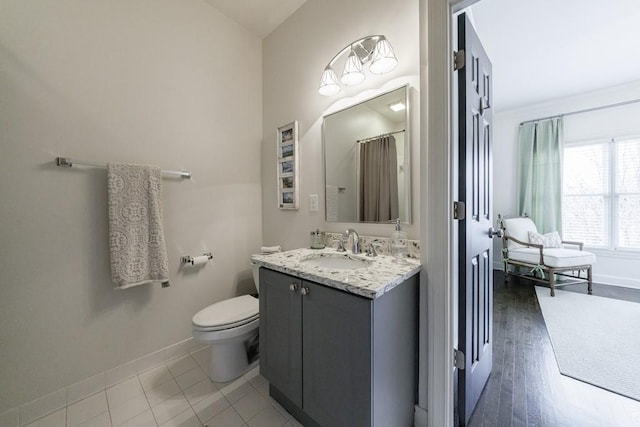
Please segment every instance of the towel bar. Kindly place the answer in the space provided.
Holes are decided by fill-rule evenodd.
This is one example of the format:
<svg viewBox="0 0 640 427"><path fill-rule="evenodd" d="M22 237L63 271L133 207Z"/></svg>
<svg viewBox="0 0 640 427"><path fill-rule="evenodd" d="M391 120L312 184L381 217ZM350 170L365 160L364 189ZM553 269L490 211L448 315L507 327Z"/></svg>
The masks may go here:
<svg viewBox="0 0 640 427"><path fill-rule="evenodd" d="M75 164L90 166L101 168L105 168L108 166L106 164L73 159L65 157L56 157L56 165L62 167L71 167ZM187 171L162 170L162 174L167 175L176 175L182 178L187 179L191 179L191 172Z"/></svg>

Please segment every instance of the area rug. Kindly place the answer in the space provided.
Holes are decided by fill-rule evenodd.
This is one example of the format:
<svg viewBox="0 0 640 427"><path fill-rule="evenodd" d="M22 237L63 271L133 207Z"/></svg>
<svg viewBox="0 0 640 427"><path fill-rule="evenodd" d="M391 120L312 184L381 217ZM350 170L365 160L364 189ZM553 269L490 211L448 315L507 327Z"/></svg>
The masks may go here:
<svg viewBox="0 0 640 427"><path fill-rule="evenodd" d="M556 357L560 373L630 398L640 401L640 304L631 302L576 293L556 290L556 297L550 297L549 289L536 286L536 293Z"/></svg>

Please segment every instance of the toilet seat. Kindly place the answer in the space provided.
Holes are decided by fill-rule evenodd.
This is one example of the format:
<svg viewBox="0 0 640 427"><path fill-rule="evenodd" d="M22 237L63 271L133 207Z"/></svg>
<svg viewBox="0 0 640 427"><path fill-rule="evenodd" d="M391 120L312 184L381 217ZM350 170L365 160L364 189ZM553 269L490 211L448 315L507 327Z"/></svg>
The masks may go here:
<svg viewBox="0 0 640 427"><path fill-rule="evenodd" d="M259 316L259 304L258 299L248 295L243 295L213 304L201 310L193 316L192 321L194 330L205 332L212 331L219 331L239 327L257 320Z"/></svg>

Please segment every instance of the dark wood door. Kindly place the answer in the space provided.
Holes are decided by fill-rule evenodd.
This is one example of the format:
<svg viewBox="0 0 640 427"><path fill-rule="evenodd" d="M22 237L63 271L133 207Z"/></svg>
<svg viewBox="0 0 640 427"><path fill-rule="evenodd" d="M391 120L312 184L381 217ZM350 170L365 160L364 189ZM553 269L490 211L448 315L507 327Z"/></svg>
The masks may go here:
<svg viewBox="0 0 640 427"><path fill-rule="evenodd" d="M492 367L492 311L493 307L492 244L492 130L492 103L491 64L467 16L462 14L458 16L458 51L464 50L464 65L458 72L459 192L459 198L465 205L465 214L458 224L459 238L458 349L464 353L464 367L457 370L457 417L460 425L465 425L470 417L489 377Z"/></svg>
<svg viewBox="0 0 640 427"><path fill-rule="evenodd" d="M303 362L304 382L303 389L304 411L321 426L344 427L371 426L371 406L373 398L372 376L371 333L372 300L350 294L321 285L303 281L302 297L303 301Z"/></svg>
<svg viewBox="0 0 640 427"><path fill-rule="evenodd" d="M269 380L271 385L275 387L290 400L302 408L302 302L300 291L302 281L298 278L290 276L267 269L260 268L260 329L259 334L260 356L260 372Z"/></svg>

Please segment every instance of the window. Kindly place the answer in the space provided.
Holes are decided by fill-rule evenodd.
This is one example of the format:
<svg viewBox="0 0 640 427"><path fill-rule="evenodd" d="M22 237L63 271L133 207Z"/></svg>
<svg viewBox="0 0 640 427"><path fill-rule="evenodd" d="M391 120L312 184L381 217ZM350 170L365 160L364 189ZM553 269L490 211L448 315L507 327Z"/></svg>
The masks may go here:
<svg viewBox="0 0 640 427"><path fill-rule="evenodd" d="M567 144L564 149L563 168L563 236L565 240L583 241L586 245L611 249L640 249L640 138L633 139Z"/></svg>

